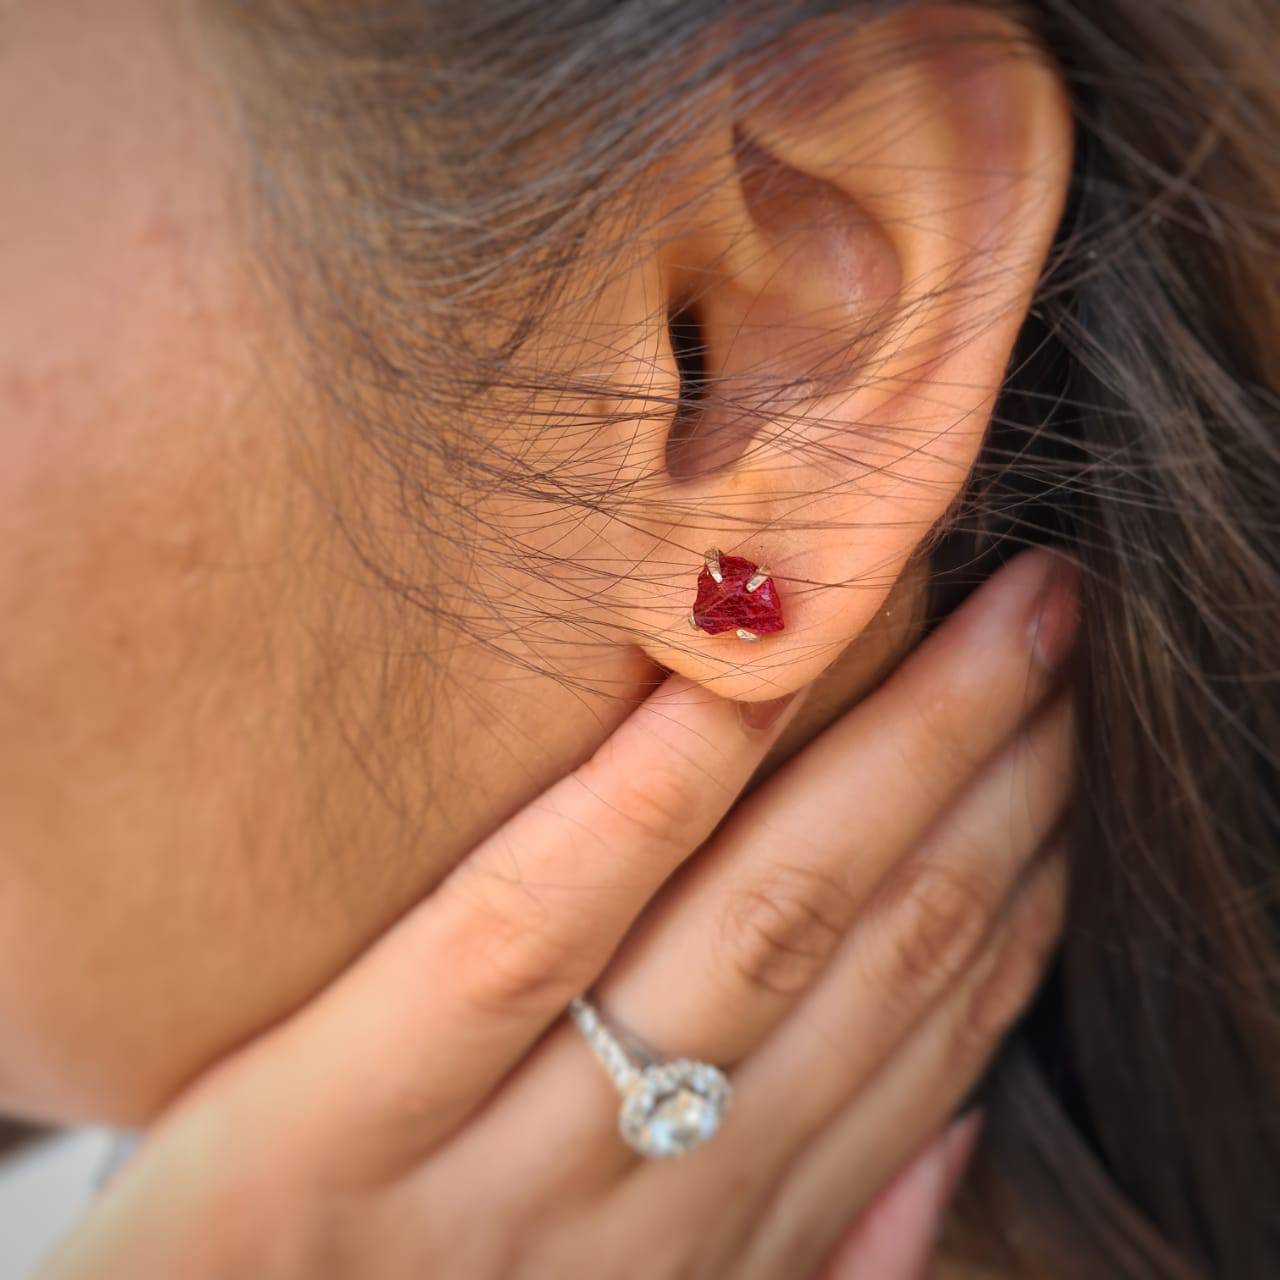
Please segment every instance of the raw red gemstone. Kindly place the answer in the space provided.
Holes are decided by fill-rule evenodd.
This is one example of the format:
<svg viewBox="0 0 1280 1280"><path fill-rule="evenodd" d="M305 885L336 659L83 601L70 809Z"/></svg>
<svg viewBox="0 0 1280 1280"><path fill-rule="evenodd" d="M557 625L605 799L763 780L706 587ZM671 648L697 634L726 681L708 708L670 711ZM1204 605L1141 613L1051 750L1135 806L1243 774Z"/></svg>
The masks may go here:
<svg viewBox="0 0 1280 1280"><path fill-rule="evenodd" d="M770 577L753 592L746 592L746 584L757 571L757 565L742 557L722 555L718 558L723 581L716 583L705 566L698 577L693 619L699 628L712 635L742 628L758 634L774 633L784 630L784 622L776 588Z"/></svg>

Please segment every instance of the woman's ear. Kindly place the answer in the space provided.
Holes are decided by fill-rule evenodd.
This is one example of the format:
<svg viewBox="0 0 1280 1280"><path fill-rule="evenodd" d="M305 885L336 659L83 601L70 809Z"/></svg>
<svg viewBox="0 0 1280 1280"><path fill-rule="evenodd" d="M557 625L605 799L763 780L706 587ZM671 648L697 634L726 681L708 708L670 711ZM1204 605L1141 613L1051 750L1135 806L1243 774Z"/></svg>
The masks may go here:
<svg viewBox="0 0 1280 1280"><path fill-rule="evenodd" d="M645 418L641 441L631 432L631 465L644 465L644 511L616 533L643 589L619 588L629 621L651 659L737 699L773 696L811 681L873 618L911 555L956 500L978 454L1010 354L1061 214L1073 150L1070 113L1057 75L1023 33L990 11L920 6L832 38L833 26L811 29L812 42L776 51L797 67L765 94L732 94L684 188L670 188L669 228L646 270L648 310L657 287L673 323L657 364L683 383L682 412ZM787 629L754 643L689 630L688 617L703 551L712 546L769 566L782 601Z"/></svg>

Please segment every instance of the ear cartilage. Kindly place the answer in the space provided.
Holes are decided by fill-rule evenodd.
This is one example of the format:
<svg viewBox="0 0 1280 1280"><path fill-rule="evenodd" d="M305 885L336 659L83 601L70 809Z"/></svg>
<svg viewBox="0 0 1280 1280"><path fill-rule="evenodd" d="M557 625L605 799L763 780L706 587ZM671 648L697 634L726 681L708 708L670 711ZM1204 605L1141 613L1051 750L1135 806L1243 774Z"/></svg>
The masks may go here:
<svg viewBox="0 0 1280 1280"><path fill-rule="evenodd" d="M704 555L704 565L698 576L695 602L689 618L691 626L710 635L732 632L744 642L757 642L765 635L783 631L785 626L777 589L768 569L743 557L724 555L715 547Z"/></svg>

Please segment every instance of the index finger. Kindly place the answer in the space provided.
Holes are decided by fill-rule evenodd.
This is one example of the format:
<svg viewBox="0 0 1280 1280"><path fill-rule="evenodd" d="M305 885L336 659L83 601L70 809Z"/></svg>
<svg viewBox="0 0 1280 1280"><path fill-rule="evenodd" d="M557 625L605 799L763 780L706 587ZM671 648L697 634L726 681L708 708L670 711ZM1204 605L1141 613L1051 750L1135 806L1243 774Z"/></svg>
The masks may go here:
<svg viewBox="0 0 1280 1280"><path fill-rule="evenodd" d="M314 1002L271 1039L293 1109L323 1116L344 1139L384 1117L396 1132L394 1146L420 1148L460 1122L603 969L630 925L674 869L702 844L728 810L801 700L779 700L773 721L761 729L745 722L739 707L678 676L671 676L584 763L520 811L459 864L439 886ZM324 1063L324 1074L299 1081L297 1062Z"/></svg>

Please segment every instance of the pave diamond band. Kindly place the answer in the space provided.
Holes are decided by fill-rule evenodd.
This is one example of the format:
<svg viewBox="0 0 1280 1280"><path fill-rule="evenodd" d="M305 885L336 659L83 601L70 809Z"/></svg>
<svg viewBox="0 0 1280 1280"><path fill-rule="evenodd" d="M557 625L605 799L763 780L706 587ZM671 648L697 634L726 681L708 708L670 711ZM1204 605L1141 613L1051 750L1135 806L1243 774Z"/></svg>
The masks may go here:
<svg viewBox="0 0 1280 1280"><path fill-rule="evenodd" d="M712 1138L719 1126L733 1090L723 1072L709 1064L682 1058L664 1062L653 1060L636 1044L629 1050L604 1023L597 1009L585 997L577 997L567 1011L623 1098L618 1127L625 1141L643 1156L662 1158L682 1155Z"/></svg>

